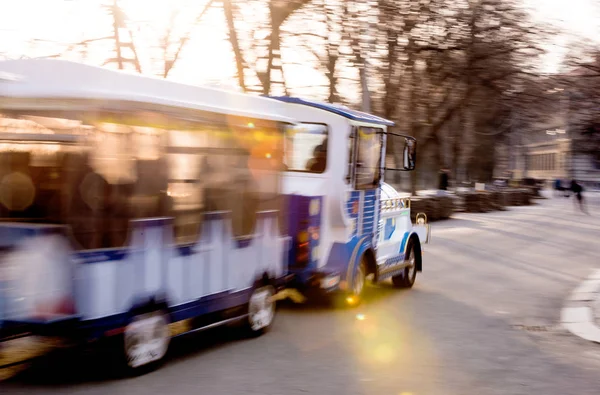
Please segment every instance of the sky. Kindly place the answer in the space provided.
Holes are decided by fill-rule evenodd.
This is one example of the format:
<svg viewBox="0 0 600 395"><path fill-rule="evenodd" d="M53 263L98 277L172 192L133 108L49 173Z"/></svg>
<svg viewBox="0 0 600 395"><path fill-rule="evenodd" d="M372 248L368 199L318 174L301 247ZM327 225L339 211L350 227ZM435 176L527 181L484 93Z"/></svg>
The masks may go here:
<svg viewBox="0 0 600 395"><path fill-rule="evenodd" d="M71 42L94 37L102 37L111 33L111 21L100 6L103 0L0 0L0 53L12 58L24 55L32 57L51 55L62 51L60 46L55 46L54 42ZM234 85L235 65L232 52L228 43L221 9L213 8L208 11L201 23L193 32L193 38L186 47L180 60L169 77L174 80L194 84L204 84L230 87ZM600 40L598 17L593 5L595 0L522 0L530 10L534 20L540 22L550 22L562 28L567 34L559 35L547 44L550 53L544 61L544 71L557 72L568 47L570 34L582 36L592 40ZM174 16L176 29L186 29L207 0L119 0L119 4L140 29L134 31L141 59L151 59L151 45L139 45L145 43L157 43L160 38L158 34L164 31L175 8L187 10ZM286 76L291 86L301 86L324 77L308 64L294 67ZM112 47L108 41L105 49L97 45L87 55L87 63L101 64ZM142 67L147 73L153 66L144 61ZM80 60L78 53L73 53L71 58Z"/></svg>
<svg viewBox="0 0 600 395"><path fill-rule="evenodd" d="M565 34L556 36L553 41L548 44L549 53L544 62L544 71L553 73L559 71L561 62L563 57L567 52L569 46L571 35L582 37L600 44L600 2L597 0L524 0L525 4L530 10L533 20L542 23L550 23L563 29Z"/></svg>

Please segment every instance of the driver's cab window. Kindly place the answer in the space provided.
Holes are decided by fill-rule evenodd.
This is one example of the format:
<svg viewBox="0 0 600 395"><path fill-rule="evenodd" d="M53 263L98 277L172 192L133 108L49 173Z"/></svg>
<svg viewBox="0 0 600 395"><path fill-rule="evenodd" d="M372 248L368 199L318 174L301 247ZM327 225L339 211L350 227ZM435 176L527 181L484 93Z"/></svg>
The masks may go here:
<svg viewBox="0 0 600 395"><path fill-rule="evenodd" d="M355 182L355 188L360 190L363 189L373 189L378 187L381 176L381 162L383 135L383 130L379 128L367 127L359 127L356 134L357 148L356 159Z"/></svg>
<svg viewBox="0 0 600 395"><path fill-rule="evenodd" d="M322 173L325 171L327 165L328 141L328 130L327 126L322 124L302 123L302 124L290 126L286 128L285 139L285 170L297 172Z"/></svg>

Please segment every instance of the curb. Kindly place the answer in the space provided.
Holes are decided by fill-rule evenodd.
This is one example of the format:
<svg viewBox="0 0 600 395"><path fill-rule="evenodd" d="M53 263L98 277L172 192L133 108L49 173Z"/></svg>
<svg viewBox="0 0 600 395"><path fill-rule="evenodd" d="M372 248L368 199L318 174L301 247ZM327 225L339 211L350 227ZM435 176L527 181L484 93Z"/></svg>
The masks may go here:
<svg viewBox="0 0 600 395"><path fill-rule="evenodd" d="M574 335L589 341L600 343L600 329L595 321L594 306L600 299L600 270L596 269L593 273L582 282L570 295L567 300L567 305L561 309L561 324Z"/></svg>

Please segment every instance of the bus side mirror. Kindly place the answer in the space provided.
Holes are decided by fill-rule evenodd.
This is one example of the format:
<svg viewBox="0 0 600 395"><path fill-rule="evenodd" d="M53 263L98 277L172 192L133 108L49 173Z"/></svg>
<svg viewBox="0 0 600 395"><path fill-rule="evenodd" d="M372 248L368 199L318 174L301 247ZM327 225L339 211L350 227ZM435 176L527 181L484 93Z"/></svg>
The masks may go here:
<svg viewBox="0 0 600 395"><path fill-rule="evenodd" d="M405 171L410 171L415 169L416 161L416 140L413 138L405 138L405 141L403 153L403 166Z"/></svg>

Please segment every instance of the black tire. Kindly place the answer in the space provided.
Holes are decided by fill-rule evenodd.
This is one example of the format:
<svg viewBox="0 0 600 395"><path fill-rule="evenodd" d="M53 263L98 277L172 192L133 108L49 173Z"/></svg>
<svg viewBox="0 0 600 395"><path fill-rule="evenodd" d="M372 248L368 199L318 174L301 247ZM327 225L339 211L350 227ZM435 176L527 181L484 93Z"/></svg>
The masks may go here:
<svg viewBox="0 0 600 395"><path fill-rule="evenodd" d="M275 288L269 284L256 286L253 290L248 303L248 315L244 325L244 332L250 337L257 337L262 335L270 330L275 319L276 313L276 302L273 297L275 296Z"/></svg>
<svg viewBox="0 0 600 395"><path fill-rule="evenodd" d="M361 304L363 300L364 289L366 282L367 265L366 264L364 254L360 262L355 271L350 289L345 293L334 296L331 301L334 308L342 308L355 307Z"/></svg>
<svg viewBox="0 0 600 395"><path fill-rule="evenodd" d="M125 373L129 375L139 375L155 369L161 365L167 353L170 342L169 318L167 313L163 310L156 310L145 313L141 313L133 316L126 328L121 339L121 354ZM140 345L140 340L145 343Z"/></svg>
<svg viewBox="0 0 600 395"><path fill-rule="evenodd" d="M421 257L421 249L419 243L414 241L414 239L410 239L407 246L407 260L412 264L404 269L403 275L400 275L392 277L392 283L395 288L412 288L416 280L417 269L419 265Z"/></svg>

